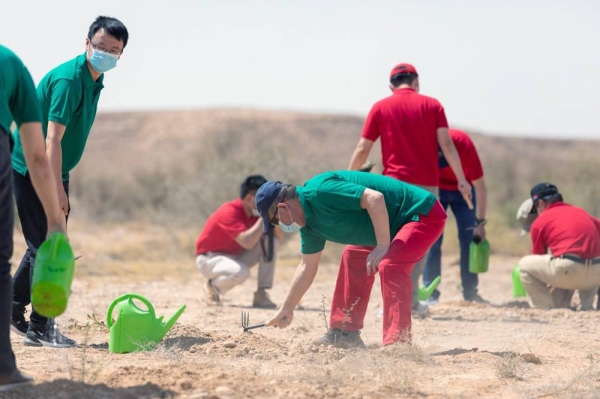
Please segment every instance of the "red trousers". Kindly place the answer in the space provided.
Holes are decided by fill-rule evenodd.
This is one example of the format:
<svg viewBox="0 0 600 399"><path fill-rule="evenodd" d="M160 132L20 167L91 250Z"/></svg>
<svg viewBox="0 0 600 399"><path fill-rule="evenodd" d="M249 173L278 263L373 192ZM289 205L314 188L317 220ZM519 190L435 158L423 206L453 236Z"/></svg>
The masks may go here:
<svg viewBox="0 0 600 399"><path fill-rule="evenodd" d="M411 342L411 296L412 284L410 276L415 263L422 259L430 247L442 234L447 216L440 203L437 201L427 216L421 214L419 222L410 222L404 225L393 238L388 251L379 264L379 270L383 302L383 344L387 345L399 342ZM331 309L330 327L351 331L357 331L363 328L363 324L375 276L366 274L366 258L374 247L349 245L343 251Z"/></svg>

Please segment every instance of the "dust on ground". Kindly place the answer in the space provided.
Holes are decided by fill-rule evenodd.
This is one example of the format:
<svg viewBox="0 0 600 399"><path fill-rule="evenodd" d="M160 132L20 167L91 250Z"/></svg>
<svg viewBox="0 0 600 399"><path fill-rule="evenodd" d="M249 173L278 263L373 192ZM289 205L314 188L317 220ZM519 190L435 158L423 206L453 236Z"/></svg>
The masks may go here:
<svg viewBox="0 0 600 399"><path fill-rule="evenodd" d="M439 305L432 307L429 317L413 319L414 345L381 346L382 325L377 315L381 302L380 286L375 281L362 336L368 348L364 350L348 350L312 346L311 341L326 333L326 323L322 309L329 310L337 269L337 264L322 264L314 283L305 296L291 326L284 330L263 328L242 333L240 312L249 311L251 323L265 321L274 311L251 309L252 296L256 286L256 269L247 282L229 292L220 307L207 306L203 299L203 283L191 259L130 261L108 258L101 242L73 234L72 242L88 241L85 256L80 260L67 312L58 319L62 331L77 341L78 347L70 349L31 348L23 345L21 337L12 334L13 348L20 368L35 377L35 385L0 395L0 398L350 398L354 399L419 397L438 398L600 398L600 312L576 312L569 310L542 311L528 308L526 300L512 298L511 270L517 260L513 257L491 256L490 271L480 276L480 292L491 305L467 303L461 300L456 256L444 256L442 295ZM128 291L140 294L152 301L158 315L168 318L184 303L188 307L162 342L154 350L125 354L113 354L108 351L109 332L106 325L106 310L114 299ZM284 261L278 266L275 286L271 291L271 299L281 304L293 275L297 259Z"/></svg>

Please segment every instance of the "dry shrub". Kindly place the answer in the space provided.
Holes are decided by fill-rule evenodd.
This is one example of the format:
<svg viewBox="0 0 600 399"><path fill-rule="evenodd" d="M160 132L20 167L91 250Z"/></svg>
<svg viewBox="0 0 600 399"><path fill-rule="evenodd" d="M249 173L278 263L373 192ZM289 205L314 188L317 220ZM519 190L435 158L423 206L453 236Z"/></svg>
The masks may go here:
<svg viewBox="0 0 600 399"><path fill-rule="evenodd" d="M521 358L516 354L512 352L508 352L501 357L501 360L496 363L496 370L497 374L500 378L522 380L523 372L523 364Z"/></svg>

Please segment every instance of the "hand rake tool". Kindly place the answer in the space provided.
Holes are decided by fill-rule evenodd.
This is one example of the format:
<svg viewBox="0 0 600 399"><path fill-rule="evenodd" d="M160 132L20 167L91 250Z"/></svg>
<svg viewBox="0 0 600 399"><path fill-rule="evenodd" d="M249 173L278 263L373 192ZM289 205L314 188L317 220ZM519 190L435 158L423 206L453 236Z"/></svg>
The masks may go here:
<svg viewBox="0 0 600 399"><path fill-rule="evenodd" d="M247 312L242 311L241 314L241 320L244 333L245 332L247 332L252 329L264 327L266 326L266 323L259 324L251 326L249 324L249 313Z"/></svg>

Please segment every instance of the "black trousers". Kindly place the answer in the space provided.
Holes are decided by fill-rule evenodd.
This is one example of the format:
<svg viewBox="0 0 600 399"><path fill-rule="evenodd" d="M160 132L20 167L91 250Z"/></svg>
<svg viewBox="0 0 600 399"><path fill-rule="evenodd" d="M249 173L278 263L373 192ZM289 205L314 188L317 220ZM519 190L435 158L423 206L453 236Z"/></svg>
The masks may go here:
<svg viewBox="0 0 600 399"><path fill-rule="evenodd" d="M11 266L9 262L13 252L13 234L14 208L12 194L12 176L11 153L8 134L4 130L0 128L0 375L7 375L12 373L16 369L15 358L11 347L10 338L11 294L12 296L10 274Z"/></svg>
<svg viewBox="0 0 600 399"><path fill-rule="evenodd" d="M31 285L37 250L46 238L47 232L47 221L43 207L35 191L31 181L29 175L23 176L18 173L13 171L13 189L20 221L24 237L27 245L27 249L15 274L12 280L13 296L13 312L23 314L26 306L30 304L31 300ZM40 315L32 309L30 321L36 329L43 329L47 324L48 319ZM68 197L68 180L63 185Z"/></svg>

